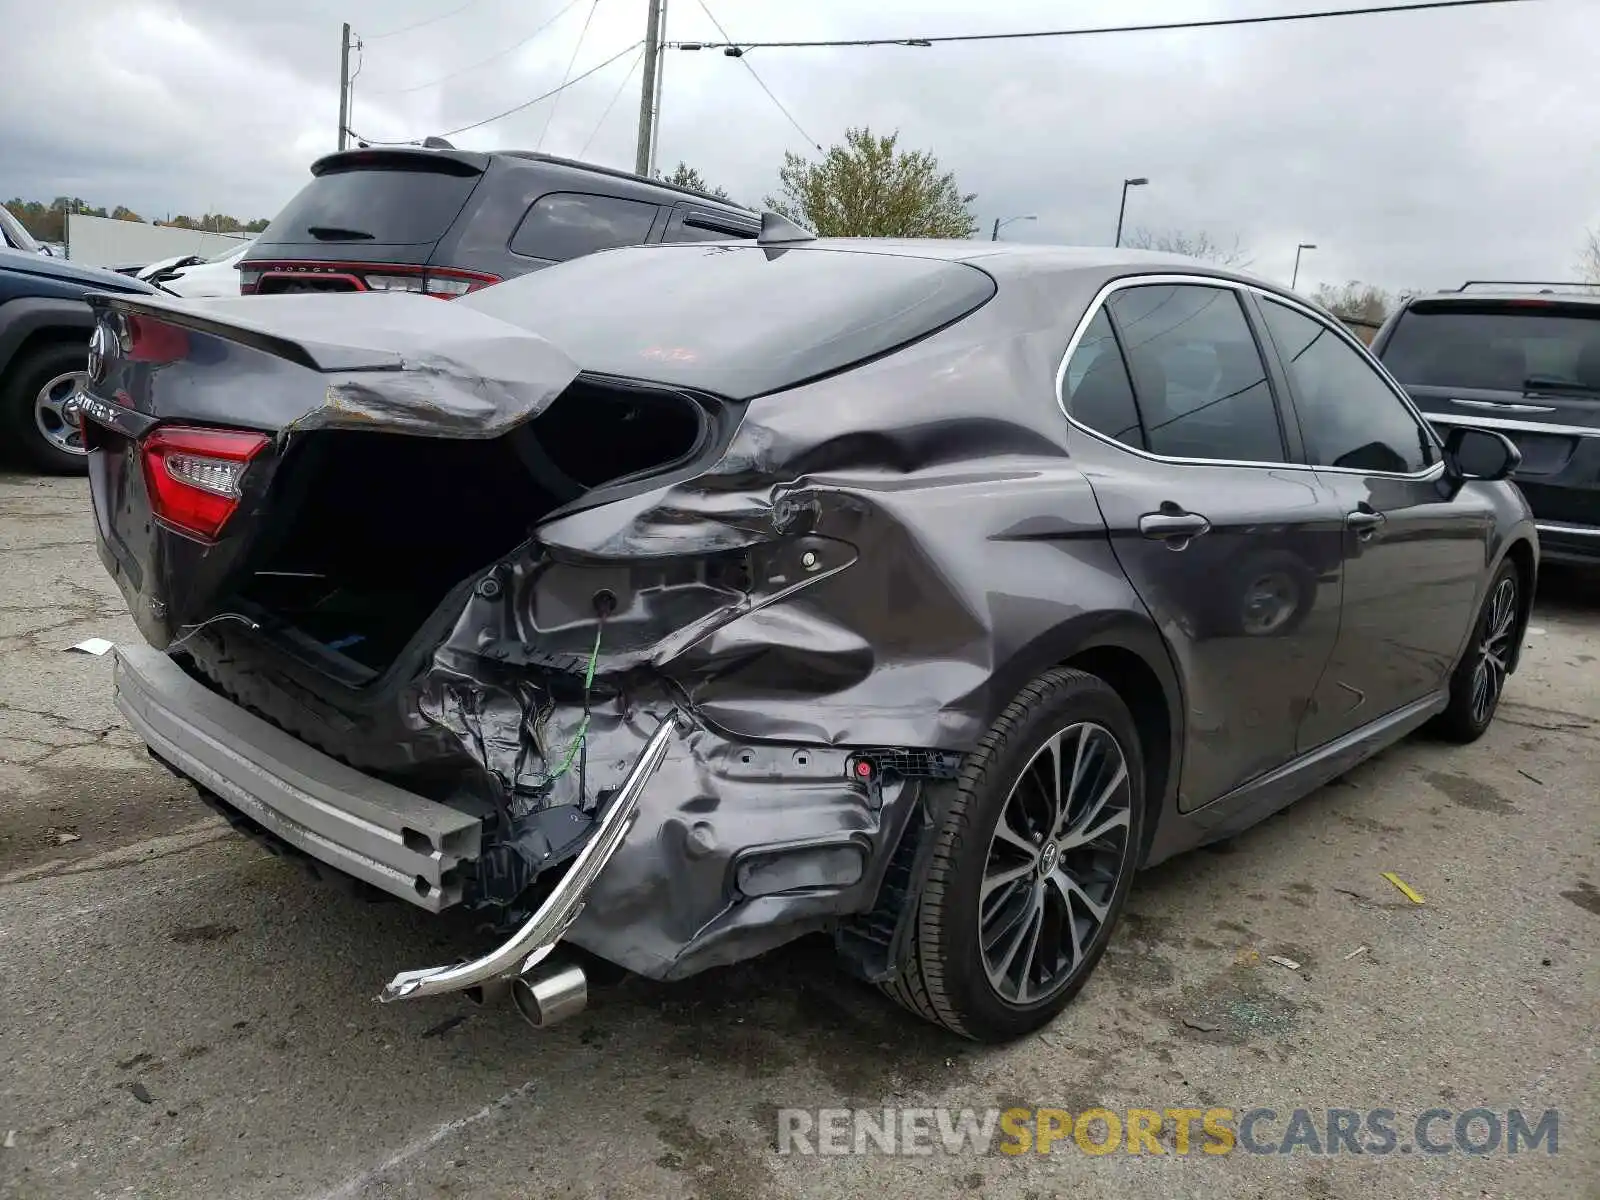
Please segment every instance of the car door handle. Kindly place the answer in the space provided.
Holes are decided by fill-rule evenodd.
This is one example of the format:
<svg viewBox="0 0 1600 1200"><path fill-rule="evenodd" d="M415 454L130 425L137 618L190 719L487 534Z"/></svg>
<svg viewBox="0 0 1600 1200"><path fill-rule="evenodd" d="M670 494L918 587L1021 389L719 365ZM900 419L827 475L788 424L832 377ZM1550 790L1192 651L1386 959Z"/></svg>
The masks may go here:
<svg viewBox="0 0 1600 1200"><path fill-rule="evenodd" d="M1143 514L1139 519L1139 532L1148 539L1187 543L1188 539L1205 534L1211 528L1208 519L1201 515L1178 510Z"/></svg>
<svg viewBox="0 0 1600 1200"><path fill-rule="evenodd" d="M1360 539L1370 539L1386 519L1383 513L1364 510L1357 510L1346 514L1346 526L1355 532Z"/></svg>

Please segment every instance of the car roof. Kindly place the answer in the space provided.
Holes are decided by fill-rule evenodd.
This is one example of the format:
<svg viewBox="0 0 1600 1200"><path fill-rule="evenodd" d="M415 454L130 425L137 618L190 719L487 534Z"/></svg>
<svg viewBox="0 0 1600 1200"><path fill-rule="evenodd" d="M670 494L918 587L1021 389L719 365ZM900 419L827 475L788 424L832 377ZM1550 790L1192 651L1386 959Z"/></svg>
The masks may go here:
<svg viewBox="0 0 1600 1200"><path fill-rule="evenodd" d="M891 255L965 263L982 269L998 279L1086 272L1112 277L1129 274L1175 274L1211 276L1223 281L1245 283L1279 294L1293 296L1278 284L1218 264L1168 252L1118 248L972 240L966 239L820 238L762 246L754 242L739 243L737 248L788 249ZM628 247L604 252L616 253L669 251L697 243L669 243L656 246Z"/></svg>
<svg viewBox="0 0 1600 1200"><path fill-rule="evenodd" d="M754 217L755 212L735 202L702 191L605 165L531 151L505 150L478 152L439 147L372 145L338 151L319 158L312 164L311 173L317 177L333 168L370 160L392 163L414 158L417 162L454 163L453 173L483 174L494 159L514 159L536 162L567 170L616 179L634 187L676 194L728 212Z"/></svg>
<svg viewBox="0 0 1600 1200"><path fill-rule="evenodd" d="M1590 305L1600 304L1600 290L1588 291L1575 291L1566 289L1600 285L1565 284L1545 285L1534 284L1522 285L1509 284L1500 285L1492 281L1489 286L1474 287L1469 284L1457 289L1447 289L1415 295L1407 299L1405 307L1420 303L1432 305L1458 304L1464 306L1499 303L1548 303Z"/></svg>

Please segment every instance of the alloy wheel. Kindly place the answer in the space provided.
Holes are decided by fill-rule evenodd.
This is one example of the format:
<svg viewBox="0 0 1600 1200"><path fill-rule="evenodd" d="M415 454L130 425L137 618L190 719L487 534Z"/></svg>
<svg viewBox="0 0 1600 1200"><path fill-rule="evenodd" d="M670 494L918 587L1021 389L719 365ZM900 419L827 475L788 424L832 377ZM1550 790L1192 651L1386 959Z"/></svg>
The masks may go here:
<svg viewBox="0 0 1600 1200"><path fill-rule="evenodd" d="M1478 660L1473 673L1470 705L1473 722L1485 725L1493 712L1503 690L1514 636L1517 611L1517 583L1514 577L1508 576L1499 581L1490 599L1483 627L1483 636L1477 649Z"/></svg>
<svg viewBox="0 0 1600 1200"><path fill-rule="evenodd" d="M58 375L46 382L36 395L34 409L36 427L49 444L60 450L73 455L84 455L86 451L77 411L78 404L77 397L86 382L86 375L81 370Z"/></svg>
<svg viewBox="0 0 1600 1200"><path fill-rule="evenodd" d="M1091 722L1079 722L1057 732L1029 760L1003 804L987 853L978 904L979 947L988 981L1002 1001L1029 1007L1054 995L1076 974L1097 934L1104 928L1119 879L1130 859L1131 788L1124 750L1108 729Z"/></svg>

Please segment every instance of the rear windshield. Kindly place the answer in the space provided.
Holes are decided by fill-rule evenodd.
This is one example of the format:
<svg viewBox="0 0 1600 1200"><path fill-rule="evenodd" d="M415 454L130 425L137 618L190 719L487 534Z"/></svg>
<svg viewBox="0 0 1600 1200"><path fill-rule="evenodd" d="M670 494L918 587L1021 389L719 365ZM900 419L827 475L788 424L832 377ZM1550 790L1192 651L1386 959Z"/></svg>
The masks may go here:
<svg viewBox="0 0 1600 1200"><path fill-rule="evenodd" d="M702 243L605 251L514 279L456 301L540 334L587 371L700 388L739 400L790 387L891 351L963 317L985 303L997 290L989 275L963 263L903 256L813 248L763 249L755 246Z"/></svg>
<svg viewBox="0 0 1600 1200"><path fill-rule="evenodd" d="M1408 384L1515 391L1536 390L1540 384L1600 392L1600 305L1578 307L1528 303L1517 306L1416 306L1403 313L1381 355L1385 365L1400 382Z"/></svg>
<svg viewBox="0 0 1600 1200"><path fill-rule="evenodd" d="M393 245L413 245L436 242L450 226L482 176L413 170L372 168L332 172L313 179L273 220L260 237L260 244L333 244L353 242Z"/></svg>

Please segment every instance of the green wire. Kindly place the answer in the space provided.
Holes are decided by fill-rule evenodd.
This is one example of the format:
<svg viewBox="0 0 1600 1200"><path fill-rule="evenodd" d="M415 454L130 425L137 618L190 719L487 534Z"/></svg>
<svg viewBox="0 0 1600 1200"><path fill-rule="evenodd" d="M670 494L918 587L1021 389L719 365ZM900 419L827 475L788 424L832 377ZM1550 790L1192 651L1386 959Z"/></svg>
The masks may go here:
<svg viewBox="0 0 1600 1200"><path fill-rule="evenodd" d="M547 786L560 778L569 770L584 742L590 721L590 715L587 709L587 697L593 683L603 630L602 626L597 628L596 638L586 669L584 686L586 706L579 728L568 748L563 761L555 771L543 779Z"/></svg>

